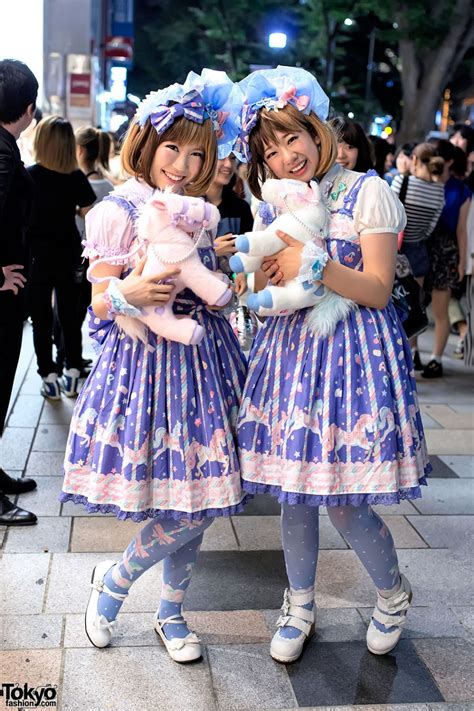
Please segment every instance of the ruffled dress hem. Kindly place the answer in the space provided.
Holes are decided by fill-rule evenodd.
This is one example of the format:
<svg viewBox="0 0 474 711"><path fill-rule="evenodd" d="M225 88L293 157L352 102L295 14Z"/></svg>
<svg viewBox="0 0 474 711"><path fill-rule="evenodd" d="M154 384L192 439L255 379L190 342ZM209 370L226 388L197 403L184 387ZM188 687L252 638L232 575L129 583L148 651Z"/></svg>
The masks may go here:
<svg viewBox="0 0 474 711"><path fill-rule="evenodd" d="M301 494L285 491L279 486L243 481L243 490L250 495L268 494L277 498L280 504L285 503L292 505L301 504L312 506L336 507L349 505L358 507L363 504L378 505L378 504L387 505L399 504L403 500L420 499L422 495L420 487L428 485L425 476L419 480L419 486L399 490L394 492L371 494L372 493L356 494L326 495L319 495Z"/></svg>
<svg viewBox="0 0 474 711"><path fill-rule="evenodd" d="M59 495L59 499L62 503L71 502L75 504L83 505L88 513L96 513L107 514L112 513L120 520L131 520L134 522L141 522L149 519L158 517L168 519L180 520L184 518L188 520L197 521L207 518L227 517L235 515L242 512L246 503L247 503L254 497L250 494L247 495L237 504L223 508L208 509L192 512L151 508L143 511L123 511L118 505L112 504L101 504L90 502L86 496L78 494L69 494L64 492Z"/></svg>

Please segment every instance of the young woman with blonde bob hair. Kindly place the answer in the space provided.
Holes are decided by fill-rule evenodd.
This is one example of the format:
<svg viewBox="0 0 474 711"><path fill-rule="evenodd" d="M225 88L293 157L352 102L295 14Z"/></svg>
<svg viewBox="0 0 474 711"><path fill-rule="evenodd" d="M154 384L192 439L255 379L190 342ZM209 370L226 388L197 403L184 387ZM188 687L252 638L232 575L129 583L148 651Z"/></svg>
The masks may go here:
<svg viewBox="0 0 474 711"><path fill-rule="evenodd" d="M169 190L193 196L204 196L213 178L219 149L225 150L237 137L236 114L232 107L233 84L224 73L205 69L200 76L190 72L184 85L176 84L148 95L140 105L121 152L125 170L133 177L100 202L87 217L84 257L106 260L96 266L95 275L107 280L92 285L92 335L101 345L100 355L77 401L70 428L62 499L85 505L89 512L114 513L120 520L149 521L127 547L119 561L105 561L96 566L92 575L92 590L85 618L86 633L94 647L107 647L115 631L117 614L133 583L156 563L163 560L163 586L154 628L174 661L187 662L200 658L202 650L198 637L190 631L182 614L182 605L204 532L216 516L228 516L241 510L243 497L234 438L237 411L245 376L245 362L228 321L189 291L179 293L174 303L176 313L191 316L206 330L203 340L196 346L169 341L147 330L147 342L135 341L120 331L114 319L119 314L136 315L139 308L152 305L158 309L168 300L179 268L171 267L159 275L141 276L145 260L138 257L137 213L156 190ZM199 256L210 269L217 269L211 235L199 235Z"/></svg>
<svg viewBox="0 0 474 711"><path fill-rule="evenodd" d="M77 314L79 298L79 290L75 280L75 271L80 262L80 238L75 221L76 211L84 216L95 200L95 195L82 171L78 169L74 134L71 124L62 117L54 115L40 120L36 130L34 145L36 163L27 169L37 186L28 236L32 261L30 282L28 289L29 306L33 324L33 337L39 372L43 380L41 392L47 399L56 400L61 398L61 391L68 396L76 396L82 363L81 328ZM54 291L58 317L62 331L65 367L61 381L58 375L60 368L52 357L53 314L52 299Z"/></svg>
<svg viewBox="0 0 474 711"><path fill-rule="evenodd" d="M412 595L408 580L400 572L392 536L371 505L399 503L401 499L418 497L429 467L413 376L409 346L391 299L398 233L404 227L404 210L385 182L373 173L359 174L335 163L337 154L336 137L325 122L329 101L314 77L303 69L280 67L253 73L240 83L245 99L242 120L242 154L249 162L250 185L257 193L267 176L308 182L317 178L329 213L329 230L324 250L311 240L304 245L285 233L277 233L288 246L263 264L264 271L273 284L297 277L310 288L319 288L320 284L356 302L351 313L335 325L334 334L323 337L311 329L308 309L267 319L253 345L238 423L238 441L244 490L252 494L267 493L278 498L282 506L281 531L289 585L270 650L276 660L289 663L298 659L315 625L314 588L318 551L318 506L326 505L330 521L351 545L377 588L377 603L367 634L368 649L375 654L385 654L396 646ZM273 220L264 207L263 214L269 224Z"/></svg>

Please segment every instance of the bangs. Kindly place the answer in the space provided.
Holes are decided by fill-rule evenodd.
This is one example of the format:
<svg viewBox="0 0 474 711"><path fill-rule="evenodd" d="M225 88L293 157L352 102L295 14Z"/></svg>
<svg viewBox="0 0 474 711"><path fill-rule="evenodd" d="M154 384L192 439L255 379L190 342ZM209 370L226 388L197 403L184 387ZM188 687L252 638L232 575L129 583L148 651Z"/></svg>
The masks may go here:
<svg viewBox="0 0 474 711"><path fill-rule="evenodd" d="M208 118L201 125L182 116L174 121L163 133L158 134L149 118L142 128L136 121L131 126L126 136L121 153L122 166L126 172L138 178L143 178L151 187L156 188L152 180L151 171L154 157L158 146L164 142L174 142L182 146L192 145L205 153L201 172L193 183L186 186L185 194L195 197L201 197L205 195L212 181L217 163L217 143L212 123Z"/></svg>
<svg viewBox="0 0 474 711"><path fill-rule="evenodd" d="M265 150L271 144L278 145L279 141L278 133L294 133L305 131L319 144L320 158L316 178L318 179L328 171L336 160L337 152L336 134L329 124L319 119L314 112L304 114L291 104L287 104L284 108L277 111L264 108L260 110L256 125L252 130L249 137L249 146L251 157L248 166L248 183L252 194L261 200L261 186L271 174L265 163Z"/></svg>

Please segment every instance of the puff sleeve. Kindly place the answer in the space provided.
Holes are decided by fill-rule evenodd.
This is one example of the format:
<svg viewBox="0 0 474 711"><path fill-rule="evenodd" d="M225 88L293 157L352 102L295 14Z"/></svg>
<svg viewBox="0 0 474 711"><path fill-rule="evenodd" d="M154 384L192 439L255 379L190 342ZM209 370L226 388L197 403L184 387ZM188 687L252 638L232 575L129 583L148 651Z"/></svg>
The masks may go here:
<svg viewBox="0 0 474 711"><path fill-rule="evenodd" d="M358 234L362 236L377 233L392 233L397 234L405 228L406 218L404 207L397 197L384 180L377 176L371 176L365 180L361 188L354 211L354 225Z"/></svg>
<svg viewBox="0 0 474 711"><path fill-rule="evenodd" d="M132 217L127 211L115 202L107 201L101 201L86 214L85 221L85 239L82 244L84 248L82 256L89 259L106 258L109 263L114 265L126 264L129 260L126 255L130 251L132 242L134 238L134 230Z"/></svg>

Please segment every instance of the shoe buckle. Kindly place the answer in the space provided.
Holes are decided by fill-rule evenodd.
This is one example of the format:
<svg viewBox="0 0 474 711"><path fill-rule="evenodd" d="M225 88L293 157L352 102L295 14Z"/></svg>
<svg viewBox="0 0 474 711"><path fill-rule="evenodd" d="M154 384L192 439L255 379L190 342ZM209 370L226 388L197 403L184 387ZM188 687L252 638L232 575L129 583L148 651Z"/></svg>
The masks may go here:
<svg viewBox="0 0 474 711"><path fill-rule="evenodd" d="M92 583L91 584L91 588L95 590L100 593L104 592L104 581L102 580L98 581L96 581Z"/></svg>
<svg viewBox="0 0 474 711"><path fill-rule="evenodd" d="M289 622L290 620L290 616L286 614L280 616L277 621L276 624L277 627L282 627L286 626Z"/></svg>

